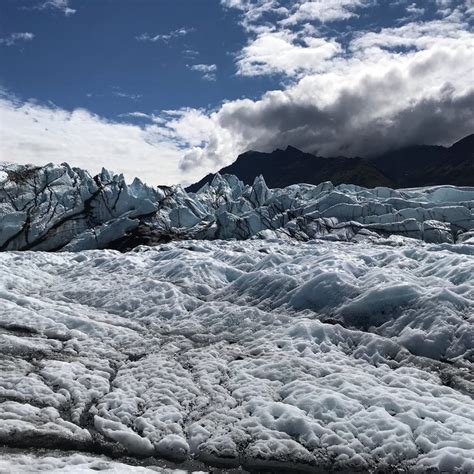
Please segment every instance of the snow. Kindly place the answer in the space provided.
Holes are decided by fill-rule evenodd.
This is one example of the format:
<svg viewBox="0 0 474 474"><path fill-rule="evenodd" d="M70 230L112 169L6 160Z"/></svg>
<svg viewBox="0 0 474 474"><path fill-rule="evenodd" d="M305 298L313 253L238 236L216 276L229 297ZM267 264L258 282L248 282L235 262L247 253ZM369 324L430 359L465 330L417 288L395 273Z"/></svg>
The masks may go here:
<svg viewBox="0 0 474 474"><path fill-rule="evenodd" d="M164 458L180 463L194 460L228 467L338 470L405 469L411 472L442 471L472 472L474 468L474 419L472 355L474 348L474 247L465 243L426 243L399 235L385 236L364 230L355 241L300 240L279 230L266 229L265 234L249 240L184 240L122 253L112 250L52 253L30 252L0 252L0 445L47 449L47 454L0 452L0 472L26 472L32 461L54 472L79 472L100 469L111 472L147 472L157 466L134 467L89 453L102 452L135 459ZM296 192L309 196L325 188L305 186L287 191L288 199ZM226 192L241 193L239 182L225 182ZM420 193L419 200L435 193L436 200L447 197L438 190ZM373 193L393 199L395 191L380 188ZM254 200L268 199L263 183ZM83 452L66 455L51 450L65 448Z"/></svg>

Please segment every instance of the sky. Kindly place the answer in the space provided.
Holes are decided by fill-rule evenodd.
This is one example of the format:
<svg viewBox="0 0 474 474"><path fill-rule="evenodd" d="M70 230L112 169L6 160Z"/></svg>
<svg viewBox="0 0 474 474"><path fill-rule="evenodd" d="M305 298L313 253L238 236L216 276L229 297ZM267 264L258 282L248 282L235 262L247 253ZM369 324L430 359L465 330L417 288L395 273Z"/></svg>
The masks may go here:
<svg viewBox="0 0 474 474"><path fill-rule="evenodd" d="M129 181L136 176L151 185L180 183L186 185L233 162L239 154L248 150L269 151L289 145L324 156L371 156L391 149L414 144L451 144L474 131L474 0L191 0L0 0L0 161L39 164L67 162L95 173L103 167L124 174Z"/></svg>

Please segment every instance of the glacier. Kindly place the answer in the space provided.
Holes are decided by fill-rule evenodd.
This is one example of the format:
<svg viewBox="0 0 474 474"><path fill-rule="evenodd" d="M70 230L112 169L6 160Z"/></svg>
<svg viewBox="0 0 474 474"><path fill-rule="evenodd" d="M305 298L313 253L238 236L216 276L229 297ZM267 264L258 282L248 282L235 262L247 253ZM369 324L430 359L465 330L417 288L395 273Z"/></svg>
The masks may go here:
<svg viewBox="0 0 474 474"><path fill-rule="evenodd" d="M245 185L235 176L217 174L210 185L206 184L196 193L186 193L181 186L148 186L136 178L129 186L121 175L116 175L106 170L95 176L66 164L31 167L2 163L0 167L0 250L54 250L73 251L108 248L129 249L139 244L154 244L172 240L193 239L213 239L288 238L303 241L319 238L346 240L386 237L392 235L422 240L431 243L455 243L474 240L474 187L441 186L398 190L383 187L368 189L353 185L334 185L328 181L317 186L301 184L279 189L269 189L261 176L256 178L252 186Z"/></svg>
<svg viewBox="0 0 474 474"><path fill-rule="evenodd" d="M186 193L180 186L152 188L136 180L128 186L121 177L105 170L96 177L67 165L33 168L2 164L0 175L0 302L0 472L35 472L32 466L53 472L207 472L214 465L227 472L474 472L474 245L473 217L474 188L446 186L397 190L386 188L367 189L351 185L297 185L270 190L261 176L249 187L231 175L218 176L196 193Z"/></svg>

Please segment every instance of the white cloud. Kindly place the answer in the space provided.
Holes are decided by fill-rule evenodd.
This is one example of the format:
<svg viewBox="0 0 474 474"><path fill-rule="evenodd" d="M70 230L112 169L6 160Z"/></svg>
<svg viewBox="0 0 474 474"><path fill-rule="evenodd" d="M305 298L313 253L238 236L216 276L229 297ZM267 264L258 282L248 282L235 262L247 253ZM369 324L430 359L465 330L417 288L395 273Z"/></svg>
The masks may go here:
<svg viewBox="0 0 474 474"><path fill-rule="evenodd" d="M216 76L215 72L217 71L217 65L215 64L195 64L193 65L189 65L187 66L190 70L195 71L202 73L202 78L206 80L212 81L216 81Z"/></svg>
<svg viewBox="0 0 474 474"><path fill-rule="evenodd" d="M361 8L366 7L372 3L372 0L314 0L310 1L306 0L299 0L295 5L290 16L281 23L286 24L294 24L317 20L321 22L331 22L345 20L358 15L357 10Z"/></svg>
<svg viewBox="0 0 474 474"><path fill-rule="evenodd" d="M373 4L375 0L296 0L292 1L274 0L221 0L221 4L225 7L230 9L232 8L242 12L242 25L248 32L261 33L265 31L274 31L275 28L271 21L279 18L280 25L294 25L314 21L318 21L324 23L346 20L353 17L359 16L358 10L365 8Z"/></svg>
<svg viewBox="0 0 474 474"><path fill-rule="evenodd" d="M192 70L201 72L205 73L209 72L213 72L217 70L217 66L214 64L194 64L196 65L191 65L190 68Z"/></svg>
<svg viewBox="0 0 474 474"><path fill-rule="evenodd" d="M451 41L468 46L473 37L469 30L468 25L462 17L456 12L441 20L435 20L423 22L410 22L395 28L384 28L377 32L363 32L356 35L350 46L351 51L363 51L373 53L375 48L383 48L388 49L400 47L412 47L418 50L427 49Z"/></svg>
<svg viewBox="0 0 474 474"><path fill-rule="evenodd" d="M78 11L70 7L70 0L46 0L34 7L36 9L42 10L49 9L61 11L65 16L69 16L74 14Z"/></svg>
<svg viewBox="0 0 474 474"><path fill-rule="evenodd" d="M290 30L285 27L248 30L253 37L237 56L238 73L247 75L282 74L294 79L292 83L277 91L266 92L259 101L246 99L228 102L207 118L213 123L213 139L188 153L182 163L182 168L188 170L198 163L214 170L233 161L238 154L249 149L267 151L290 144L307 151L317 151L326 156L342 154L365 156L405 145L420 143L449 144L474 131L474 64L474 35L470 30L463 10L453 9L444 19L420 22L409 21L398 27L355 33L345 48L333 38L318 36L318 30L306 26ZM212 164L218 154L218 166ZM247 2L240 2L248 9Z"/></svg>
<svg viewBox="0 0 474 474"><path fill-rule="evenodd" d="M221 4L226 8L231 9L236 9L242 12L242 17L241 24L247 32L261 33L264 31L268 31L273 29L271 24L267 20L263 21L263 18L267 16L278 17L286 17L289 13L288 8L282 6L278 0L221 0Z"/></svg>
<svg viewBox="0 0 474 474"><path fill-rule="evenodd" d="M470 16L470 17L474 16L474 0L465 0L465 11L466 15Z"/></svg>
<svg viewBox="0 0 474 474"><path fill-rule="evenodd" d="M2 44L8 46L12 46L20 42L25 42L30 41L34 38L34 34L30 32L20 32L18 33L13 33L8 36L1 38L0 39L0 44Z"/></svg>
<svg viewBox="0 0 474 474"><path fill-rule="evenodd" d="M198 55L199 57L199 52L196 50L190 49L186 49L184 50L183 51L183 55L188 57L191 58L196 58Z"/></svg>
<svg viewBox="0 0 474 474"><path fill-rule="evenodd" d="M194 31L194 28L189 28L181 27L181 28L174 30L164 34L149 35L148 33L144 33L135 37L137 41L141 41L154 42L161 41L166 43L170 41L171 39L185 36L190 33Z"/></svg>
<svg viewBox="0 0 474 474"><path fill-rule="evenodd" d="M416 17L424 14L426 9L418 6L414 2L408 5L407 4L406 10L412 17Z"/></svg>
<svg viewBox="0 0 474 474"><path fill-rule="evenodd" d="M142 96L141 94L137 94L124 92L119 90L115 90L111 93L114 95L118 97L134 100L137 100L141 98Z"/></svg>
<svg viewBox="0 0 474 474"><path fill-rule="evenodd" d="M0 100L0 160L13 162L43 165L49 162L58 163L67 162L74 166L78 166L97 173L103 166L117 172L123 172L129 180L138 175L150 184L172 184L181 181L190 182L199 177L199 171L194 174L185 174L179 167L179 163L183 156L182 146L173 135L172 128L168 131L154 124L143 127L125 123L112 122L91 113L84 109L77 109L71 112L31 102L22 103L14 99L3 96Z"/></svg>
<svg viewBox="0 0 474 474"><path fill-rule="evenodd" d="M249 76L280 73L291 76L300 75L312 71L317 71L325 68L325 61L333 57L341 51L340 45L335 41L322 38L309 37L299 40L296 34L287 30L277 32L263 33L245 47L238 56L237 65L239 74Z"/></svg>
<svg viewBox="0 0 474 474"><path fill-rule="evenodd" d="M405 18L401 26L369 31L353 31L343 39L346 44L349 37L348 47L343 48L339 37L321 33L318 29L307 23L294 25L300 21L307 20L323 8L335 7L340 8L368 8L369 0L341 0L325 2L318 2L301 0L293 8L292 13L286 18L280 21L271 28L266 28L257 33L258 28L251 32L249 41L236 56L237 73L246 76L279 74L291 78L300 78L307 74L323 73L349 61L353 55L364 56L363 61L370 61L370 57L378 53L380 49L391 49L402 48L419 50L428 48L449 39L464 42L469 41L470 32L466 12L458 8L451 10L442 19L427 21L415 21ZM407 6L413 16L423 14L414 2Z"/></svg>
<svg viewBox="0 0 474 474"><path fill-rule="evenodd" d="M123 117L128 117L144 119L151 120L153 116L142 112L136 111L133 112L130 112L121 114L118 116Z"/></svg>
<svg viewBox="0 0 474 474"><path fill-rule="evenodd" d="M371 56L336 61L333 68L324 73L306 76L287 90L268 92L258 101L245 100L226 103L217 114L218 123L230 133L240 151L251 149L267 151L290 144L307 151L317 151L326 156L342 154L355 155L366 155L413 143L450 143L474 131L474 86L471 79L473 71L470 61L474 52L472 44L448 42L443 45L405 55L398 55L387 52Z"/></svg>

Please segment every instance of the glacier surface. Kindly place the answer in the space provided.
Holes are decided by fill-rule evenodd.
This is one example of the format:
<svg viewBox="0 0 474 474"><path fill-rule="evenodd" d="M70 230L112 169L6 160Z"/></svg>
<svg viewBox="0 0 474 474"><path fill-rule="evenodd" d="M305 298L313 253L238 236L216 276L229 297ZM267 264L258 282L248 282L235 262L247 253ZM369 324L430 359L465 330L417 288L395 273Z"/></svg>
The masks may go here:
<svg viewBox="0 0 474 474"><path fill-rule="evenodd" d="M122 176L103 170L97 177L65 164L38 168L0 163L0 292L0 472L94 472L197 472L209 466L272 472L429 472L474 472L474 327L474 187L441 186L398 190L326 183L269 189L261 176L249 187L232 175L217 176L196 193L187 193L179 186L153 188L137 180L127 185Z"/></svg>
<svg viewBox="0 0 474 474"><path fill-rule="evenodd" d="M267 230L250 240L179 240L122 253L112 249L75 252L0 252L0 446L0 469L19 469L31 463L62 472L105 470L112 472L172 472L152 464L157 459L252 470L325 472L340 471L474 472L474 410L473 393L474 247L466 241L448 242L437 223L441 243L429 243L399 235L385 235L371 231L352 233L355 223L341 231L347 239L335 240L290 237L309 230L293 226ZM212 188L200 193L201 206L246 207L269 199L297 200L323 192L296 221L341 205L342 195L354 200L367 196L366 206L389 206L381 201L402 202L391 190L340 192L329 185L271 192L261 184L220 205ZM433 207L412 207L413 212L449 217L446 234L462 224L468 205L442 205L448 200L468 198L471 191L443 188L411 192L412 202L433 203ZM172 206L173 222L202 227L202 220L194 224L199 209ZM259 229L259 219L248 218L248 225L225 226L220 229ZM127 470L126 458L140 460L141 465Z"/></svg>

